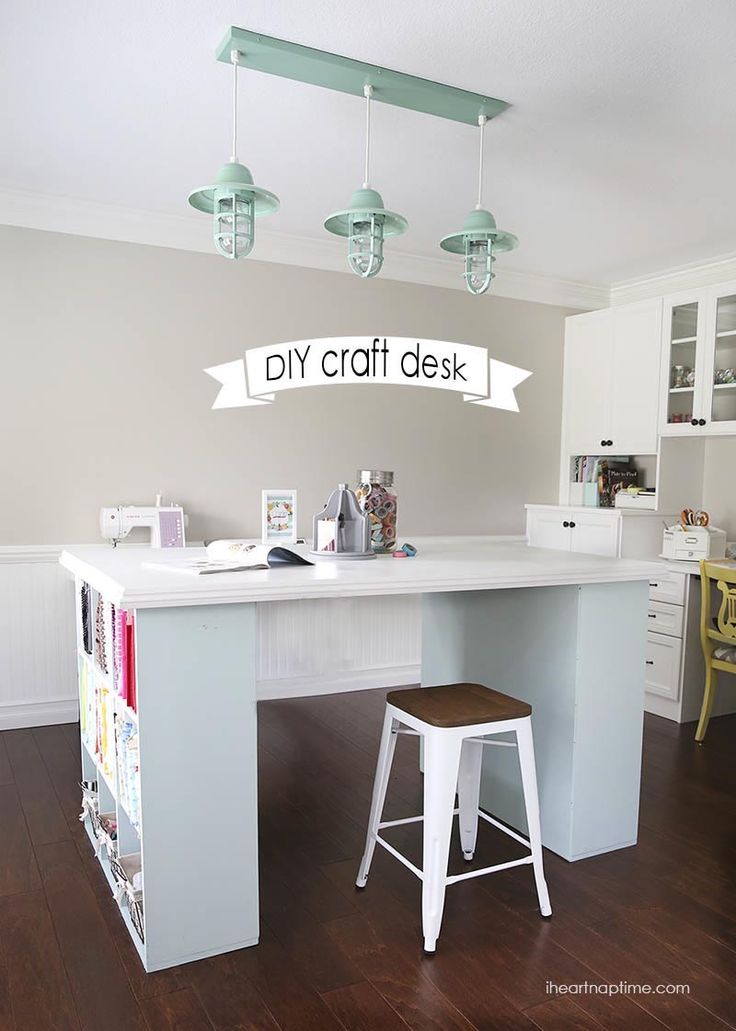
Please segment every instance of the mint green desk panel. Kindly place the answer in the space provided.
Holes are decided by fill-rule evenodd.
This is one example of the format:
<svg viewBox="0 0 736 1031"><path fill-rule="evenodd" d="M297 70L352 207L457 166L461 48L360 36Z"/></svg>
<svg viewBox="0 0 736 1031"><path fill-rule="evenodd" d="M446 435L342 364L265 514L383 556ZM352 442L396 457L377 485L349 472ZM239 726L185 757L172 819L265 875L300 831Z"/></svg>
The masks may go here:
<svg viewBox="0 0 736 1031"><path fill-rule="evenodd" d="M155 970L258 942L257 737L255 676L256 628L255 603L144 609L136 611L136 627L145 920L146 924L146 968Z"/></svg>
<svg viewBox="0 0 736 1031"><path fill-rule="evenodd" d="M637 834L644 690L648 592L647 582L428 594L423 597L422 685L476 681L531 703L544 845L570 861L635 843ZM502 748L485 749L481 801L483 808L525 832L526 824L516 750Z"/></svg>

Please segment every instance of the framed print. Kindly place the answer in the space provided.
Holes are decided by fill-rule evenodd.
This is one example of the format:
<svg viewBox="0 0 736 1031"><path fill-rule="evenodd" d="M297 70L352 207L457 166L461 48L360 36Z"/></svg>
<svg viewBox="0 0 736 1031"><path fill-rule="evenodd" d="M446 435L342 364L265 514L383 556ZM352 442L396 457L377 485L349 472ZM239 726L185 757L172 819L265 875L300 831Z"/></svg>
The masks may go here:
<svg viewBox="0 0 736 1031"><path fill-rule="evenodd" d="M297 538L297 493L295 489L277 489L273 488L262 490L262 544L282 544L295 543Z"/></svg>

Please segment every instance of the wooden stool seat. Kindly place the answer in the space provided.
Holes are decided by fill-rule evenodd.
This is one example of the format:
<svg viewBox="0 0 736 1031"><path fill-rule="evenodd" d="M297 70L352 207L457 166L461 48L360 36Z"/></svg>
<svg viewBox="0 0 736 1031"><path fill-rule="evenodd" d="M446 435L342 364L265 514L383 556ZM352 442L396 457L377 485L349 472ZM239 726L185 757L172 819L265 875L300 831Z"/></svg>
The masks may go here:
<svg viewBox="0 0 736 1031"><path fill-rule="evenodd" d="M533 709L527 703L479 684L471 683L460 683L433 687L393 690L387 694L387 703L429 725L444 728L461 727L527 717L531 715Z"/></svg>

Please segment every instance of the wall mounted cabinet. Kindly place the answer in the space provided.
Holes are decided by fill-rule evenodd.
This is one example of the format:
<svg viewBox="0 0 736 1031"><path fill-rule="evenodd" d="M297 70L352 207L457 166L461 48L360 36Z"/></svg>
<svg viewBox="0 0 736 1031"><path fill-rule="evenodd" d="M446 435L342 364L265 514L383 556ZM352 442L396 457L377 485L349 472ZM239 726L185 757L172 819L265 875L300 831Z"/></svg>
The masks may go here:
<svg viewBox="0 0 736 1031"><path fill-rule="evenodd" d="M660 413L660 433L667 436L706 436L736 434L736 282L664 298L662 357L660 383L661 404Z"/></svg>
<svg viewBox="0 0 736 1031"><path fill-rule="evenodd" d="M662 301L654 299L569 317L566 321L563 411L563 453L568 454L655 454L658 446L658 400L660 379Z"/></svg>

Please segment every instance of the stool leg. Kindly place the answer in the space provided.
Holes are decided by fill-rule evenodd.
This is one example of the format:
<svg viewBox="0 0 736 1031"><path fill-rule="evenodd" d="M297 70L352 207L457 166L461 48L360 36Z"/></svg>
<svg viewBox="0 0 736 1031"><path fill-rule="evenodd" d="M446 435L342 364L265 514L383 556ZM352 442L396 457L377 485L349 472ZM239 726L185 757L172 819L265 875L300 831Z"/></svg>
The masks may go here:
<svg viewBox="0 0 736 1031"><path fill-rule="evenodd" d="M397 735L394 731L394 720L387 709L385 716L376 770L372 800L367 833L365 849L356 881L356 886L361 888L365 887L376 844L376 835L381 818L395 749Z"/></svg>
<svg viewBox="0 0 736 1031"><path fill-rule="evenodd" d="M547 885L544 877L539 804L531 721L526 719L519 725L516 734L529 836L533 860L533 866L540 911L543 916L550 916L552 912Z"/></svg>
<svg viewBox="0 0 736 1031"><path fill-rule="evenodd" d="M422 910L424 950L429 953L434 952L441 924L443 912L450 841L461 748L461 736L446 730L438 731L433 729L425 732L424 813Z"/></svg>
<svg viewBox="0 0 736 1031"><path fill-rule="evenodd" d="M458 796L460 839L464 858L469 862L473 859L477 837L479 801L483 747L480 741L465 739L462 744L458 780Z"/></svg>

